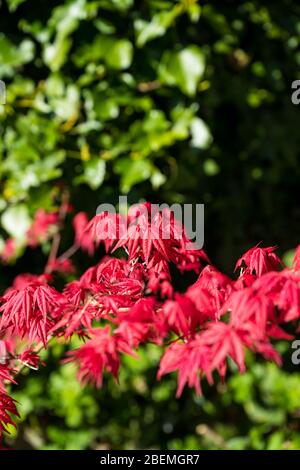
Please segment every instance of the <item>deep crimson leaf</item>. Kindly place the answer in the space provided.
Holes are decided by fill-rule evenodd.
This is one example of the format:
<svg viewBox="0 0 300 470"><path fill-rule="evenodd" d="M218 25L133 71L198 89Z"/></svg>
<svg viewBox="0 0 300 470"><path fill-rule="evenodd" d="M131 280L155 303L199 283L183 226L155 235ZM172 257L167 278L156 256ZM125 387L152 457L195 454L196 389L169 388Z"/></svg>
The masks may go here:
<svg viewBox="0 0 300 470"><path fill-rule="evenodd" d="M241 267L245 266L244 272L257 275L258 277L265 273L270 271L277 270L282 263L278 256L274 253L275 247L271 247L261 248L257 246L247 251L238 261L236 264L235 269L236 270Z"/></svg>

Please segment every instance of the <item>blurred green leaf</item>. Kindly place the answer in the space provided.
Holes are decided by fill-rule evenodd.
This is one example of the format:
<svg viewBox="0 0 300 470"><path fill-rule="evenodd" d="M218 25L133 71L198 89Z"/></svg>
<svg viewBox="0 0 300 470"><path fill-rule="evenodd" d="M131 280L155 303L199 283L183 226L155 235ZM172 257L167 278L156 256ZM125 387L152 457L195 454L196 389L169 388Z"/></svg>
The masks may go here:
<svg viewBox="0 0 300 470"><path fill-rule="evenodd" d="M35 50L34 45L32 41L28 39L24 39L17 47L6 38L2 32L0 35L0 77L11 76L13 73L15 68L19 67L29 62L33 59Z"/></svg>
<svg viewBox="0 0 300 470"><path fill-rule="evenodd" d="M177 85L182 91L184 93L190 96L194 96L196 94L197 86L204 73L205 67L205 58L200 48L195 45L191 45L186 48L178 52L165 52L160 63L159 70L159 75L162 82L172 86Z"/></svg>
<svg viewBox="0 0 300 470"><path fill-rule="evenodd" d="M191 125L191 130L192 140L191 142L192 146L197 148L204 149L208 148L212 142L212 136L208 127L203 120L197 117L196 117L192 120Z"/></svg>
<svg viewBox="0 0 300 470"><path fill-rule="evenodd" d="M132 187L134 185L149 179L153 172L153 168L151 164L148 160L132 160L128 158L124 158L117 161L114 167L116 173L121 174L121 191L124 193L128 193Z"/></svg>
<svg viewBox="0 0 300 470"><path fill-rule="evenodd" d="M133 47L131 43L128 39L118 39L114 37L101 35L97 35L92 44L86 45L79 49L78 53L74 55L75 64L80 67L89 62L96 62L101 59L106 63L108 67L119 70L127 69L131 65L133 57Z"/></svg>
<svg viewBox="0 0 300 470"><path fill-rule="evenodd" d="M122 40L115 41L111 46L107 52L105 58L107 65L115 69L120 70L127 69L131 65L133 54L133 48L131 42L125 39L120 39Z"/></svg>
<svg viewBox="0 0 300 470"><path fill-rule="evenodd" d="M84 163L84 167L83 172L80 176L76 178L76 184L85 183L89 185L92 189L96 189L100 187L104 180L106 166L105 162L98 157L93 157L92 159Z"/></svg>
<svg viewBox="0 0 300 470"><path fill-rule="evenodd" d="M1 217L1 222L3 227L7 232L10 236L14 237L19 240L24 239L26 233L29 228L31 221L29 214L28 207L24 204L20 204L18 205L12 206L5 210Z"/></svg>
<svg viewBox="0 0 300 470"><path fill-rule="evenodd" d="M136 42L138 47L142 47L149 41L165 34L166 30L173 22L176 18L181 12L181 8L178 4L169 11L162 11L158 13L154 14L150 22L138 19L134 22L134 26L136 31Z"/></svg>

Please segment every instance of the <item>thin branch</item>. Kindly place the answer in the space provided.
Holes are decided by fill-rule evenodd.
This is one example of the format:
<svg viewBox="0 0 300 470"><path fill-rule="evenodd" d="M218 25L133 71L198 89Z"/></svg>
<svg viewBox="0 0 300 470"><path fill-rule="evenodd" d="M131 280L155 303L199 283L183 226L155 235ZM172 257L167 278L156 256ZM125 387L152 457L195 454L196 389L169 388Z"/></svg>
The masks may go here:
<svg viewBox="0 0 300 470"><path fill-rule="evenodd" d="M59 230L53 237L52 242L52 244L50 252L46 266L45 271L47 274L51 273L52 268L51 267L52 263L57 259L57 255L59 248L61 239L61 235ZM65 219L67 213L69 198L69 193L65 190L62 196L62 200L59 212L59 223L61 224Z"/></svg>
<svg viewBox="0 0 300 470"><path fill-rule="evenodd" d="M161 82L158 80L154 80L150 82L142 82L137 85L138 90L143 93L149 92L157 89L161 87Z"/></svg>
<svg viewBox="0 0 300 470"><path fill-rule="evenodd" d="M79 249L80 248L78 244L75 243L69 247L64 253L57 258L59 262L60 261L64 261L68 259L74 255Z"/></svg>

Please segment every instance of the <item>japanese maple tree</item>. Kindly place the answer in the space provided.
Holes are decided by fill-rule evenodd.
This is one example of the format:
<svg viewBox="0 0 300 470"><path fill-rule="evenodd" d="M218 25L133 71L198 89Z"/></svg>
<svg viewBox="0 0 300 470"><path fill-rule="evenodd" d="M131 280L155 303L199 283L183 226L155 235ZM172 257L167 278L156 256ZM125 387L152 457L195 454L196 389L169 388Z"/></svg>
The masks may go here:
<svg viewBox="0 0 300 470"><path fill-rule="evenodd" d="M280 365L282 359L274 346L274 340L293 338L284 328L290 322L296 332L300 315L300 248L296 250L293 267L286 268L275 253L275 248L256 246L245 253L237 262L234 277L230 278L213 266L203 250L186 248L189 241L183 226L165 211L152 211L150 204L144 203L131 209L126 216L104 212L89 220L83 211L73 217L74 243L65 253L59 254L59 244L64 216L72 209L65 201L57 214L38 211L27 235L27 245L33 248L46 239L52 240L52 248L43 273L37 274L24 273L16 277L12 285L1 297L0 313L0 438L18 415L16 403L7 392L10 383L16 383L18 375L25 366L37 370L40 366L40 353L55 337L68 343L73 334L82 338L82 346L75 350L69 349L62 361L75 363L78 369L78 379L84 383L92 382L98 387L102 386L104 372L110 373L117 379L123 355L132 355L137 359L140 345L151 342L164 349L158 370L158 381L166 374L176 371L178 375L178 397L186 385L201 393L201 380L205 379L211 384L219 377L224 381L229 359L235 363L239 372L246 371L245 353L248 349ZM79 249L92 256L101 243L108 254L59 290L55 286L55 273L77 273L71 258ZM182 272L193 270L199 278L184 293L175 291L170 268L173 264ZM14 243L9 239L3 256L3 262L14 256Z"/></svg>

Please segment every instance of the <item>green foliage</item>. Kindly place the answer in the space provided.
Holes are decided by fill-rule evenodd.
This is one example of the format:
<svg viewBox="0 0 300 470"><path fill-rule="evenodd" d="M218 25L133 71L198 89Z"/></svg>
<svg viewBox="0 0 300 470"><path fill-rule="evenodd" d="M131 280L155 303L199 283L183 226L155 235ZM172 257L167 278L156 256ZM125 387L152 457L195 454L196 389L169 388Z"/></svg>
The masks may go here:
<svg viewBox="0 0 300 470"><path fill-rule="evenodd" d="M288 373L281 370L273 364L258 364L250 357L248 362L254 365L243 375L233 375L226 384L211 388L204 384L204 396L198 397L188 389L179 400L174 399L177 384L171 376L157 383L155 376L160 353L156 346L150 346L140 352L138 360L126 356L118 385L107 375L103 389L97 391L92 387L82 387L76 380L74 365L63 365L57 370L48 366L37 379L32 371L21 379L21 387L17 387L14 396L21 404L22 421L19 425L20 432L14 445L21 448L25 446L44 449L129 449L133 448L178 449L300 449L299 409L300 377L296 368ZM48 353L47 364L61 353L61 346L55 344ZM289 351L285 358L290 362Z"/></svg>
<svg viewBox="0 0 300 470"><path fill-rule="evenodd" d="M0 126L1 184L0 209L25 201L31 215L38 187L40 202L48 207L54 181L60 180L74 189L73 200L84 185L80 203L93 214L99 202L112 197L109 187L128 194L133 201L141 198L177 202L204 202L206 206L206 243L216 260L225 266L223 251L231 261L244 249L261 239L282 246L284 250L297 242L298 212L295 199L288 196L286 189L297 191L299 178L297 108L290 102L291 82L299 77L299 6L286 0L280 3L217 1L206 3L194 0L158 1L99 1L77 0L40 2L39 8L32 8L32 0L3 0L1 9L0 76L7 83L7 105L0 107ZM287 213L290 232L286 231Z"/></svg>
<svg viewBox="0 0 300 470"><path fill-rule="evenodd" d="M210 2L191 0L41 0L35 5L32 0L1 0L0 5L0 78L7 84L7 104L0 107L0 212L2 237L16 236L21 256L23 237L36 208L55 208L58 187L68 186L73 206L93 213L102 201L115 202L118 192L127 193L133 203L141 198L162 202L200 202L206 204L206 248L213 261L231 271L230 263L245 249L261 240L287 249L299 242L299 211L297 198L299 183L299 109L291 103L291 82L299 77L300 7L296 1L285 0L281 2L217 0ZM50 363L41 376L25 375L15 396L22 404L22 421L16 442L19 447L29 445L35 448L131 448L300 448L299 409L300 380L297 371L280 371L272 365L253 365L245 375L233 377L219 392L204 390L205 397L197 398L187 391L179 402L175 400L175 379L154 380L158 357L148 349L138 362L130 359L118 386L109 380L101 391L80 388L71 367L63 366L57 371ZM1 282L5 288L18 271L38 271L42 265L39 251L15 267L6 267ZM48 352L55 358L57 345Z"/></svg>

